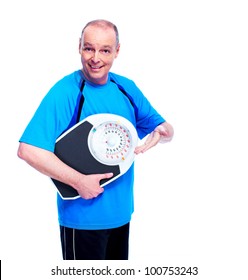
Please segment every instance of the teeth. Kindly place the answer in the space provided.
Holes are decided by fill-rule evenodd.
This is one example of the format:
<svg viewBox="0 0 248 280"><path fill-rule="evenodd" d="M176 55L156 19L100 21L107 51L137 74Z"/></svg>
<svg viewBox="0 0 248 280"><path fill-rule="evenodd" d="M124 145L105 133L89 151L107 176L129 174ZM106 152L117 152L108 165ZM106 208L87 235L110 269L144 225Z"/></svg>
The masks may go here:
<svg viewBox="0 0 248 280"><path fill-rule="evenodd" d="M100 69L100 67L92 66L91 67L91 68L96 69Z"/></svg>

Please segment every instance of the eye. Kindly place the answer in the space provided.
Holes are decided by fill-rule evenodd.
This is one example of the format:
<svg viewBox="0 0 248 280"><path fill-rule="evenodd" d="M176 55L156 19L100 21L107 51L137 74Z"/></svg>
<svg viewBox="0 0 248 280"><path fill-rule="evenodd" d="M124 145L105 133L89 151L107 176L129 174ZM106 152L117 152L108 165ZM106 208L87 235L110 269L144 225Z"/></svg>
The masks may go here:
<svg viewBox="0 0 248 280"><path fill-rule="evenodd" d="M93 48L88 47L84 47L84 51L89 52L93 52Z"/></svg>
<svg viewBox="0 0 248 280"><path fill-rule="evenodd" d="M110 54L112 52L108 49L104 49L100 51L104 54Z"/></svg>

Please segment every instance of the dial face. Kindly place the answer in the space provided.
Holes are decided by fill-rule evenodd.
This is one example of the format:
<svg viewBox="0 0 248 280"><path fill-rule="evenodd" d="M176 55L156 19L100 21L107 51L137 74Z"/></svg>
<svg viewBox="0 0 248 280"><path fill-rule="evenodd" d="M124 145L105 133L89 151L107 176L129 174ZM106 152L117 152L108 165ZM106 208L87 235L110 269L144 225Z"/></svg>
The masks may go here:
<svg viewBox="0 0 248 280"><path fill-rule="evenodd" d="M117 121L113 121L109 122L104 122L97 126L92 129L89 135L89 148L93 156L99 161L105 164L111 165L115 165L126 160L134 151L132 144L132 139L130 131L124 125Z"/></svg>

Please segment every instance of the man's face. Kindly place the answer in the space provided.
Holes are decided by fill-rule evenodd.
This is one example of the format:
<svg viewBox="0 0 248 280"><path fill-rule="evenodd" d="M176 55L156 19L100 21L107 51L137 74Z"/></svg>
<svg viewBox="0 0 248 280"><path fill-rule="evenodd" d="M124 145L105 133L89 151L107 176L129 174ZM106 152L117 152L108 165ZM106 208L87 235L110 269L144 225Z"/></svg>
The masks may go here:
<svg viewBox="0 0 248 280"><path fill-rule="evenodd" d="M108 78L108 74L113 63L115 58L118 56L120 45L116 46L116 36L115 31L111 28L104 28L96 26L88 26L85 30L80 41L79 47L79 51L81 55L81 60L83 68L83 72L86 78L90 81L96 84L105 84Z"/></svg>

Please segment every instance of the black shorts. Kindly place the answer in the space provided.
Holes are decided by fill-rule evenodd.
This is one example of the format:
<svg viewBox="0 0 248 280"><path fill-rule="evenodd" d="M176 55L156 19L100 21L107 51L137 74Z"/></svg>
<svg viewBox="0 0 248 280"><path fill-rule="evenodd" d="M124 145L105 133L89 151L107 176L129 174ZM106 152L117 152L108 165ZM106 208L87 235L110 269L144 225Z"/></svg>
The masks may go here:
<svg viewBox="0 0 248 280"><path fill-rule="evenodd" d="M102 230L81 230L69 228L60 225L60 231L62 250L64 260L128 260L129 236L129 223L125 225L117 228Z"/></svg>

